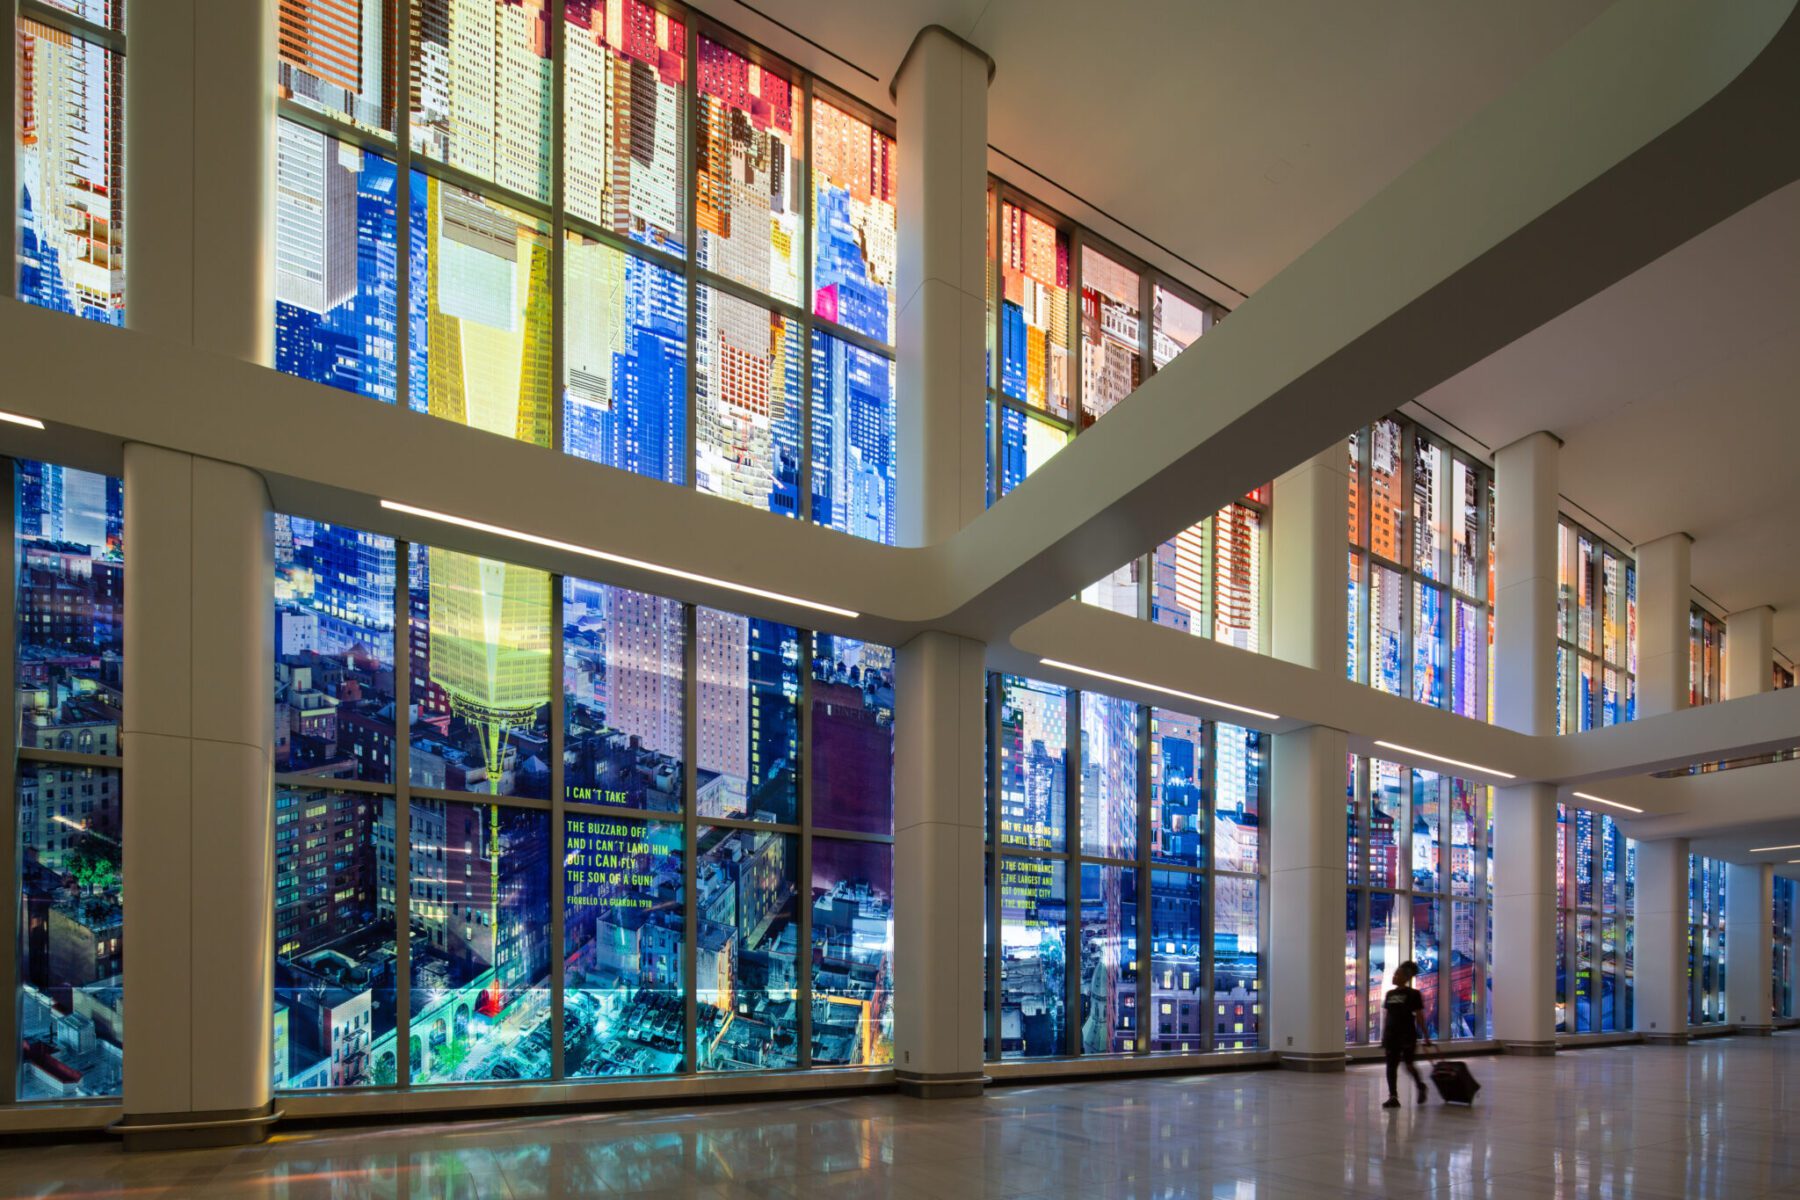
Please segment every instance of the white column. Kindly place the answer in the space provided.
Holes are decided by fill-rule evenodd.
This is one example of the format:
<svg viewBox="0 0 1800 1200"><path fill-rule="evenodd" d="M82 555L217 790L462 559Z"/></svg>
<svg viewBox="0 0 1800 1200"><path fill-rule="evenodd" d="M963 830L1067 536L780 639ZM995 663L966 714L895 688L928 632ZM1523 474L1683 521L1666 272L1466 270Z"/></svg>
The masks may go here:
<svg viewBox="0 0 1800 1200"><path fill-rule="evenodd" d="M275 109L275 33L273 0L126 0L130 47L125 96L128 284L126 324L160 337L267 365L273 364L273 225Z"/></svg>
<svg viewBox="0 0 1800 1200"><path fill-rule="evenodd" d="M1496 596L1495 713L1499 724L1525 734L1556 735L1555 700L1559 439L1541 430L1501 449L1496 456ZM1556 821L1554 789L1538 784L1498 790L1495 805L1494 890L1495 1034L1510 1053L1540 1054L1554 1052L1557 898L1555 894Z"/></svg>
<svg viewBox="0 0 1800 1200"><path fill-rule="evenodd" d="M1271 649L1274 656L1321 670L1345 670L1347 561L1346 512L1349 483L1343 447L1336 444L1277 478L1274 483L1274 510L1282 515L1274 522L1270 559Z"/></svg>
<svg viewBox="0 0 1800 1200"><path fill-rule="evenodd" d="M1774 610L1766 605L1729 614L1726 624L1724 695L1728 700L1772 690Z"/></svg>
<svg viewBox="0 0 1800 1200"><path fill-rule="evenodd" d="M1344 732L1317 726L1273 737L1270 899L1270 1043L1283 1066L1305 1070L1342 1070L1346 1062L1343 1009L1345 896L1347 887L1345 791L1347 740Z"/></svg>
<svg viewBox="0 0 1800 1200"><path fill-rule="evenodd" d="M1728 869L1726 925L1727 969L1727 1015L1742 1034L1770 1035L1773 1019L1772 974L1773 866L1769 864L1730 865Z"/></svg>
<svg viewBox="0 0 1800 1200"><path fill-rule="evenodd" d="M269 499L262 478L245 468L138 444L124 448L125 521L131 548L131 579L126 593L123 862L129 1023L124 1093L127 1148L229 1143L261 1139L271 1099L271 758L272 536Z"/></svg>
<svg viewBox="0 0 1800 1200"><path fill-rule="evenodd" d="M1493 880L1495 1035L1509 1053L1547 1054L1555 1051L1555 931L1558 912L1555 882L1556 793L1553 785L1531 784L1496 791Z"/></svg>
<svg viewBox="0 0 1800 1200"><path fill-rule="evenodd" d="M898 359L899 543L912 546L942 542L981 513L985 506L985 292L986 94L994 63L985 54L937 25L919 32L895 76L899 167L898 292Z"/></svg>
<svg viewBox="0 0 1800 1200"><path fill-rule="evenodd" d="M1649 1042L1684 1045L1688 1039L1688 902L1689 842L1684 838L1640 842L1637 853L1635 940L1635 1028Z"/></svg>
<svg viewBox="0 0 1800 1200"><path fill-rule="evenodd" d="M1496 597L1495 712L1498 724L1525 734L1548 735L1557 733L1555 722L1559 439L1540 430L1500 450L1496 456Z"/></svg>
<svg viewBox="0 0 1800 1200"><path fill-rule="evenodd" d="M1637 547L1639 672L1637 679L1638 708L1641 716L1655 716L1688 708L1690 695L1689 658L1691 595L1691 536L1676 532Z"/></svg>
<svg viewBox="0 0 1800 1200"><path fill-rule="evenodd" d="M985 647L979 642L930 631L899 647L896 679L895 818L895 1065L898 1084L908 1094L932 1098L979 1094L984 1082L984 855Z"/></svg>

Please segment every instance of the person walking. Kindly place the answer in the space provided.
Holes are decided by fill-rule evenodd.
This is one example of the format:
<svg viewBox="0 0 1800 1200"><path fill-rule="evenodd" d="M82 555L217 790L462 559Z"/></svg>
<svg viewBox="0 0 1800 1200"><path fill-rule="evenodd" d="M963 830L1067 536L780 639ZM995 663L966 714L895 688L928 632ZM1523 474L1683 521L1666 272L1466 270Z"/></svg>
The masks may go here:
<svg viewBox="0 0 1800 1200"><path fill-rule="evenodd" d="M1423 1104L1429 1100L1429 1092L1415 1064L1415 1054L1421 1039L1428 1046L1432 1044L1424 1025L1424 1006L1422 994L1411 985L1419 972L1416 963L1409 960L1400 964L1393 976L1393 985L1384 998L1382 1043L1384 1051L1388 1096L1383 1108L1398 1108L1397 1089L1398 1067L1403 1064L1416 1086L1418 1103Z"/></svg>

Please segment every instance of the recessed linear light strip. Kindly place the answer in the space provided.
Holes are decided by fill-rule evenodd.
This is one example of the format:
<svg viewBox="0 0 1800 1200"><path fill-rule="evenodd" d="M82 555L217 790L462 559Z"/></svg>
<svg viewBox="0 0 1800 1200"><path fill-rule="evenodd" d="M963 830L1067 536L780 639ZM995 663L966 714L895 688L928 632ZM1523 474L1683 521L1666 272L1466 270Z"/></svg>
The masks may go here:
<svg viewBox="0 0 1800 1200"><path fill-rule="evenodd" d="M1644 811L1640 808L1609 800L1587 793L1573 790L1572 795L1577 798L1604 805L1636 814L1640 814Z"/></svg>
<svg viewBox="0 0 1800 1200"><path fill-rule="evenodd" d="M45 430L45 425L41 420L31 417L4 411L0 411L0 421L21 425L40 430Z"/></svg>
<svg viewBox="0 0 1800 1200"><path fill-rule="evenodd" d="M1749 849L1749 853L1759 853L1779 851L1800 849L1800 844L1790 844Z"/></svg>
<svg viewBox="0 0 1800 1200"><path fill-rule="evenodd" d="M861 617L859 612L841 607L629 557L462 517L384 499L380 505L385 509L540 546L773 601L794 605L851 619Z"/></svg>
<svg viewBox="0 0 1800 1200"><path fill-rule="evenodd" d="M1476 771L1499 778L1509 780L1517 778L1513 774L1450 758L1383 740L1375 740L1374 745L1448 765Z"/></svg>
<svg viewBox="0 0 1800 1200"><path fill-rule="evenodd" d="M1281 720L1280 715L1150 683L1048 658L1040 658L1040 663L1045 666L1069 671L1121 684L1157 692L1182 699L1246 714L1272 721Z"/></svg>

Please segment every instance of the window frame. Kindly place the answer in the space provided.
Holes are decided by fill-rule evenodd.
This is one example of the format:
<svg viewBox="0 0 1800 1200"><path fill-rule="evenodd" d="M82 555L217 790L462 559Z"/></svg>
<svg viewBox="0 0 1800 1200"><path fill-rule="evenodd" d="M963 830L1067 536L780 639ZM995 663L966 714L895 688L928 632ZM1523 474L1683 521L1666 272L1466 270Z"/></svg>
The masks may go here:
<svg viewBox="0 0 1800 1200"><path fill-rule="evenodd" d="M1618 702L1624 717L1620 724L1635 721L1637 696L1636 649L1636 558L1566 515L1559 515L1556 648L1557 731L1566 735L1605 728L1605 671L1616 671L1622 691ZM1580 580L1570 575L1565 595L1565 549L1578 557L1579 539L1586 539L1592 547L1594 579L1592 607L1587 611L1597 649L1590 651L1580 646ZM1604 630L1606 595L1603 564L1608 553L1621 563L1620 585L1627 616L1620 637L1621 660L1606 659ZM1592 697L1585 727L1579 709L1579 686L1583 664L1591 671ZM1562 635L1565 610L1571 637Z"/></svg>

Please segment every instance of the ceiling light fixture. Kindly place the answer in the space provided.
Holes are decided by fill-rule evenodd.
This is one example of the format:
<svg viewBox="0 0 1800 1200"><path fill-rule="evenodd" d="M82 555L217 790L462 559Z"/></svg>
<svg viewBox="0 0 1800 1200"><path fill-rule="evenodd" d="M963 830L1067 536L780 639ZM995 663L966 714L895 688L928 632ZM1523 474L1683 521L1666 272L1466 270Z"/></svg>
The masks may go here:
<svg viewBox="0 0 1800 1200"><path fill-rule="evenodd" d="M1766 847L1752 848L1748 851L1751 853L1759 853L1789 850L1800 849L1800 844L1788 844Z"/></svg>
<svg viewBox="0 0 1800 1200"><path fill-rule="evenodd" d="M1080 666L1059 660L1040 658L1041 664L1048 667L1070 671L1117 683L1148 690L1199 703L1259 717L1269 721L1277 721L1283 719L1276 714L1134 679Z"/></svg>
<svg viewBox="0 0 1800 1200"><path fill-rule="evenodd" d="M1476 771L1503 779L1511 780L1517 777L1513 774L1442 756L1421 750L1382 740L1375 740L1374 745L1449 765Z"/></svg>
<svg viewBox="0 0 1800 1200"><path fill-rule="evenodd" d="M40 430L45 430L45 425L41 420L31 417L4 411L0 411L0 421L21 425Z"/></svg>
<svg viewBox="0 0 1800 1200"><path fill-rule="evenodd" d="M862 614L853 610L625 556L390 500L383 499L380 504L384 509L565 552L774 601L824 612L850 619L857 619Z"/></svg>
<svg viewBox="0 0 1800 1200"><path fill-rule="evenodd" d="M1609 800L1587 793L1573 790L1572 795L1579 798L1636 814L1640 814L1644 811L1640 808Z"/></svg>

